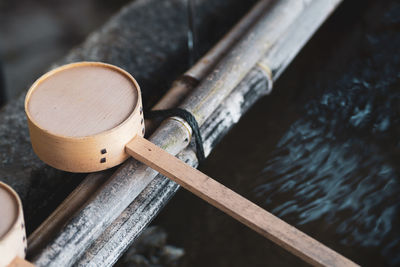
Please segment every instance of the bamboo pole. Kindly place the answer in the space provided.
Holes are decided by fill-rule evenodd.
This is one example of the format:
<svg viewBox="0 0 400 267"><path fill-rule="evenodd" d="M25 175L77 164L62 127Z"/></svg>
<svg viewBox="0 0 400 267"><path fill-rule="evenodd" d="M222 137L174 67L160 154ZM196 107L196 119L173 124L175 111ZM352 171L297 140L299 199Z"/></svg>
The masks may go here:
<svg viewBox="0 0 400 267"><path fill-rule="evenodd" d="M240 38L259 18L267 9L272 0L259 0L254 6L216 45L210 50L193 66L174 82L171 87L167 92L155 105L152 110L166 109L176 107L201 80L208 74L230 49ZM28 251L28 255L36 255L45 245L62 227L68 220L71 215L76 213L84 204L104 183L110 175L110 171L106 171L88 175L82 182L57 208L28 238L28 242L29 246ZM157 125L156 121L145 120L146 133L151 134Z"/></svg>
<svg viewBox="0 0 400 267"><path fill-rule="evenodd" d="M54 264L54 259L58 260L67 258L66 262L72 263L68 257L79 255L71 249L71 243L81 245L89 240L88 236L92 236L96 235L97 230L102 229L96 226L100 223L103 225L108 222L110 218L98 217L105 214L93 214L92 210L101 211L99 204L102 204L102 210L107 210L112 216L121 208L115 205L121 206L121 202L125 203L131 196L127 197L125 193L141 192L144 184L151 182L155 174L153 171L134 161L130 160L121 167L113 177L114 179L104 186L103 190L75 217L65 230L56 239L51 251L47 251L47 256L52 257ZM229 87L222 89L217 88L212 83L207 86L199 87L206 90L211 88L212 90L205 93L196 93L192 96L198 104L193 104L193 102L185 102L184 107L191 107L192 111L197 111L198 120L203 124L207 121L207 112L209 116L216 113L216 109L227 95L231 95L232 87L236 87L238 81L232 81L228 78L236 78L229 75L221 75L217 73L213 73L211 77L214 83ZM181 122L169 120L153 135L152 142L157 141L163 148L175 153L179 151L186 146L188 142L184 140L190 137L188 132L183 128ZM227 61L218 66L224 66L225 63L228 69L237 74L243 73L246 68L229 68L228 62L233 63L238 63L236 58L228 57ZM217 95L218 101L211 101L213 106L206 109L204 105L204 100L210 99L210 94ZM328 7L332 8L325 10L324 18L330 13L339 1L330 1ZM175 133L173 140L164 138L163 134L172 132ZM57 251L57 246L68 252L60 257ZM134 182L126 176L135 174L137 178ZM253 65L257 62L254 55L251 55L249 62L255 61ZM234 122L241 116L241 112L236 112L237 117L233 117ZM289 5L291 1L282 1ZM213 132L215 136L219 136L218 132ZM310 30L307 40L313 31ZM315 9L313 10L321 13L321 10ZM265 72L261 71L265 80ZM123 189L127 185L130 189ZM95 217L88 219L88 215ZM222 67L216 71L221 71ZM260 73L259 68L256 73ZM138 191L136 187L140 187ZM116 195L115 191L119 191ZM116 198L119 202L115 202Z"/></svg>

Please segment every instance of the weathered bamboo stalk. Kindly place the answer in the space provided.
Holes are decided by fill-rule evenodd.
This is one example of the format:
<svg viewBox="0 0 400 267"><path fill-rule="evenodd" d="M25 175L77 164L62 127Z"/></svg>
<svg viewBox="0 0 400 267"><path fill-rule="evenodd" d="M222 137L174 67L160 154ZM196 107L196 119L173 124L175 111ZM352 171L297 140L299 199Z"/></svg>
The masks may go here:
<svg viewBox="0 0 400 267"><path fill-rule="evenodd" d="M269 11L244 37L224 58L191 95L182 103L181 108L189 110L195 117L200 126L211 115L214 110L223 100L239 83L267 51L279 38L282 34L301 13L309 5L299 1L290 1L282 0L276 2L269 10Z"/></svg>
<svg viewBox="0 0 400 267"><path fill-rule="evenodd" d="M228 52L232 47L249 29L255 23L271 4L272 0L260 0L228 33L193 66L174 82L171 88L156 104L153 108L155 110L172 108L180 104L187 95L190 92L209 74L216 65Z"/></svg>
<svg viewBox="0 0 400 267"><path fill-rule="evenodd" d="M158 175L139 196L107 229L104 233L85 253L77 263L79 265L84 265L91 263L95 265L104 263L105 266L111 266L125 250L140 234L142 230L162 208L167 202L160 202L158 197L167 200L173 196L178 187L175 183ZM257 65L246 77L224 103L214 113L201 128L202 135L204 139L205 154L208 155L219 139L221 139L237 121L238 117L242 116L268 89L269 83L262 66ZM273 74L273 81L277 80L280 75L333 9L333 7L320 2L313 8L304 13L288 31L286 35L275 44L267 55L260 62L264 65L268 63ZM177 156L192 166L197 166L198 162L192 147L188 147ZM311 13L316 10L320 10L319 16L315 16ZM231 116L231 114L238 114L238 116Z"/></svg>
<svg viewBox="0 0 400 267"><path fill-rule="evenodd" d="M212 69L229 50L240 38L257 20L267 8L270 4L271 0L260 0L222 39L193 66L174 82L168 91L157 103L153 108L155 110L172 108L178 105L187 95ZM41 225L28 238L29 247L28 251L30 255L35 255L43 248L46 242L60 230L72 214L76 213L91 196L107 179L111 175L108 171L88 175L85 179ZM157 124L153 121L145 120L147 134L151 134Z"/></svg>
<svg viewBox="0 0 400 267"><path fill-rule="evenodd" d="M29 250L29 255L36 255L44 245L46 241L51 239L62 227L69 219L69 216L76 213L79 209L107 180L111 173L110 171L104 171L91 174L84 180L81 183L56 209L28 238Z"/></svg>
<svg viewBox="0 0 400 267"><path fill-rule="evenodd" d="M102 234L93 245L87 249L80 259L73 264L79 266L113 266L134 240L145 228L165 205L178 189L179 185L159 174L145 187L145 188L137 197L110 226ZM187 157L179 155L180 159L194 166L193 157Z"/></svg>
<svg viewBox="0 0 400 267"><path fill-rule="evenodd" d="M98 230L107 225L114 219L115 214L120 214L121 208L138 194L155 176L155 172L130 159L117 171L112 180L107 183L95 198L74 217L70 223L48 248L37 260L37 264L63 263L71 264L73 259L81 253L94 237L98 236ZM216 71L210 76L210 80L199 87L207 92L197 93L192 96L195 103L187 101L183 106L194 112L201 125L204 123L211 114L215 114L215 110L224 98L231 93L233 89L249 70L258 60L256 53L266 52L261 46L258 52L249 56L249 62L242 67L238 66L240 59L232 57L236 53L242 49L238 48L233 50L233 54L220 64ZM175 154L184 148L187 144L190 136L186 129L182 129L182 124L174 119L164 123L151 140L157 143L162 147ZM274 32L271 37L277 37L282 35L289 24L279 24L279 19L275 17L280 33L272 31L277 30L266 27L268 33ZM324 16L330 13L338 1L330 1L328 9ZM290 1L281 1L275 8L283 3L295 7L298 2ZM175 133L172 140L164 137L171 132ZM127 176L136 174L137 179L131 179ZM275 13L276 17L283 18L283 14ZM222 74L227 68L231 72L228 74ZM242 114L238 113L234 120L238 119ZM290 18L291 24L297 16ZM215 131L210 134L220 136ZM222 89L217 86L227 86ZM293 11L286 8L286 12ZM211 95L217 99L210 99ZM206 99L211 101L205 104ZM301 6L301 9L309 7ZM60 253L62 250L67 253Z"/></svg>

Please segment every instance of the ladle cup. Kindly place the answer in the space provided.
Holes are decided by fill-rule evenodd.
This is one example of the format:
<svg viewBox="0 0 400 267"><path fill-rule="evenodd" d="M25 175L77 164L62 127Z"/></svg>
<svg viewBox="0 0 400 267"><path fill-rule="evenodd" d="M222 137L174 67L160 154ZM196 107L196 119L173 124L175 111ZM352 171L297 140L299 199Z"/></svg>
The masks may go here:
<svg viewBox="0 0 400 267"><path fill-rule="evenodd" d="M26 267L33 266L32 264L24 260L27 247L27 243L23 213L21 200L20 200L18 195L11 187L4 183L0 182L0 253L0 267L6 266L11 267L23 266Z"/></svg>

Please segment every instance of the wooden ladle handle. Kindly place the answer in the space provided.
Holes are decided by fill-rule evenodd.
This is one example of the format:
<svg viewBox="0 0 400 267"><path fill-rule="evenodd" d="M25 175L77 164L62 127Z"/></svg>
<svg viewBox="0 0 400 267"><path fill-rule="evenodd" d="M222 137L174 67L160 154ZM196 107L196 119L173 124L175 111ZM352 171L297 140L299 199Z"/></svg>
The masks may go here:
<svg viewBox="0 0 400 267"><path fill-rule="evenodd" d="M139 136L137 136L126 145L126 150L128 154L171 179L196 195L262 235L298 256L304 260L314 265L331 266L356 266L356 264L310 237L243 197L221 184L199 171L193 168L147 140Z"/></svg>
<svg viewBox="0 0 400 267"><path fill-rule="evenodd" d="M7 267L35 267L35 265L33 265L33 264L29 262L24 259L17 256L13 260Z"/></svg>

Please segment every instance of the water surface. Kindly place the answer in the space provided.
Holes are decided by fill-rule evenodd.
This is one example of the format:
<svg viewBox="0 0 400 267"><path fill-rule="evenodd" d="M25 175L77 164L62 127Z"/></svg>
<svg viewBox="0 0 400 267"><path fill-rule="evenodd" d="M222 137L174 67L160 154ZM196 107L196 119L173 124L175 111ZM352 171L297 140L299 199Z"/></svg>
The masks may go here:
<svg viewBox="0 0 400 267"><path fill-rule="evenodd" d="M273 94L261 100L239 123L217 148L202 167L203 171L325 244L360 264L367 266L400 266L400 35L400 3L396 1L354 1L345 3L324 26L302 52L276 85ZM186 249L186 254L180 266L298 266L304 264L299 260L212 207L188 193L181 190L156 221L169 231L171 242Z"/></svg>

